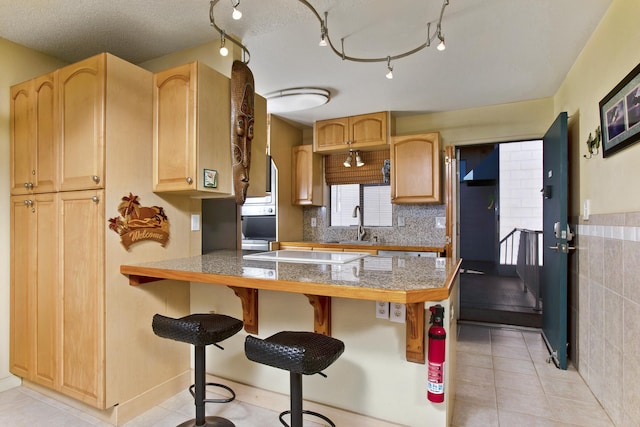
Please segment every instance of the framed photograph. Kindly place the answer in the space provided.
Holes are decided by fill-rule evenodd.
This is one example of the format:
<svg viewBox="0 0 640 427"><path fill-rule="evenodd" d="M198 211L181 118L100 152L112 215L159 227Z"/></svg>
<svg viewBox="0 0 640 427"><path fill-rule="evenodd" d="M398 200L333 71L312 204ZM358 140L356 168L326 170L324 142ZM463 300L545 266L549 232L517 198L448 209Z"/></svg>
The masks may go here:
<svg viewBox="0 0 640 427"><path fill-rule="evenodd" d="M599 103L602 134L603 158L615 153L620 150L640 141L640 65L638 65L611 91Z"/></svg>
<svg viewBox="0 0 640 427"><path fill-rule="evenodd" d="M203 183L205 188L217 188L217 181L218 175L216 170L214 170L204 169L204 179Z"/></svg>

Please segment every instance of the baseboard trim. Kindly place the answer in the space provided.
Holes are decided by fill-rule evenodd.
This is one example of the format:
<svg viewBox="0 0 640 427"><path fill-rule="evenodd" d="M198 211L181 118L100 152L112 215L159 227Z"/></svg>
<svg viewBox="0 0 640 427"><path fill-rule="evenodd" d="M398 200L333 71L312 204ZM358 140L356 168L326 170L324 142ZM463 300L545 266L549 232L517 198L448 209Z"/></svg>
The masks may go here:
<svg viewBox="0 0 640 427"><path fill-rule="evenodd" d="M236 394L236 399L245 403L278 412L288 409L290 405L289 395L279 393L255 387L207 374L207 381L220 383L228 386L232 388ZM403 425L390 422L337 408L306 400L304 400L304 409L314 411L322 414L328 417L338 426L379 427L403 427ZM317 422L316 418L309 418L309 420Z"/></svg>
<svg viewBox="0 0 640 427"><path fill-rule="evenodd" d="M115 426L119 426L149 410L166 400L187 388L192 383L192 372L188 370L129 400L118 404L105 410L101 410L85 404L79 401L37 384L24 380L22 384L26 388L31 389L51 399L61 402L90 416Z"/></svg>
<svg viewBox="0 0 640 427"><path fill-rule="evenodd" d="M21 385L22 381L20 378L15 376L11 374L10 373L7 377L0 379L0 392L8 390L17 387Z"/></svg>

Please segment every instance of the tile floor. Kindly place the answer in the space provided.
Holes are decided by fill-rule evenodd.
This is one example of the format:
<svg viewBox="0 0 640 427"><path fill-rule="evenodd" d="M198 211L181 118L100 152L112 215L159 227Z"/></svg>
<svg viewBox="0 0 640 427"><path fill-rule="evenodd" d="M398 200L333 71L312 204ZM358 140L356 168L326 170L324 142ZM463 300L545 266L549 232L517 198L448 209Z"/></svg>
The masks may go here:
<svg viewBox="0 0 640 427"><path fill-rule="evenodd" d="M454 409L453 427L488 427L492 426L509 427L581 426L587 427L614 426L573 365L566 371L557 369L553 364L546 363L548 352L541 334L532 330L493 328L481 325L462 324L459 330L457 350L456 401Z"/></svg>
<svg viewBox="0 0 640 427"><path fill-rule="evenodd" d="M489 327L484 325L462 324L459 330L456 381L457 393L453 421L454 427L510 427L579 426L588 427L613 426L606 414L574 368L562 372L545 361L548 354L540 334L532 331ZM0 426L15 427L63 427L108 427L103 422L24 387L19 387L0 393ZM127 423L124 427L175 426L193 416L193 404L188 392L184 391ZM207 405L207 414L223 416L234 420L238 427L251 427L280 426L276 412L236 401L225 405ZM317 427L317 424L309 423L304 426Z"/></svg>

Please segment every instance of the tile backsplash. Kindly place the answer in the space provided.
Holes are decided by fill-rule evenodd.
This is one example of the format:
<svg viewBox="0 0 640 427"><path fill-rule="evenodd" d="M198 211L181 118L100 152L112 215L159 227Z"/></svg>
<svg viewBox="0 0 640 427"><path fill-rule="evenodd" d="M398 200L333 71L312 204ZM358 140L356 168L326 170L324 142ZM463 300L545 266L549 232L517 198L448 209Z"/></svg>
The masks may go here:
<svg viewBox="0 0 640 427"><path fill-rule="evenodd" d="M445 216L445 205L424 205L412 204L410 205L393 205L392 220L394 225L390 227L371 227L365 226L366 234L364 240L369 241L377 241L382 244L390 245L442 247L445 243L445 228L436 228L436 218ZM357 236L356 226L344 227L329 227L329 210L324 207L305 207L303 223L303 241L339 241L356 240ZM311 226L313 217L317 226ZM398 226L403 222L405 226Z"/></svg>

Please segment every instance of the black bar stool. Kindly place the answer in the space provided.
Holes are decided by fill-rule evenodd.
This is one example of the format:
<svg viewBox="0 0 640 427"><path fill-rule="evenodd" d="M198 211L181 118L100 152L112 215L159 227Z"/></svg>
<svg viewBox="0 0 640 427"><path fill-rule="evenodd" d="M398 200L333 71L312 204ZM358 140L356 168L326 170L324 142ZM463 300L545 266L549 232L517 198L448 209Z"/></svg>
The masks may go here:
<svg viewBox="0 0 640 427"><path fill-rule="evenodd" d="M193 314L180 318L170 318L156 313L153 318L152 327L155 334L161 337L192 344L195 348L195 384L191 385L189 390L193 397L196 409L196 417L181 424L177 427L207 426L224 427L236 427L233 423L225 418L213 416L205 416L205 403L224 403L233 401L235 397L234 391L226 385L214 383L206 383L205 350L206 346L212 344L219 348L224 349L217 343L232 336L241 330L243 326L242 321L229 316L218 314ZM231 397L219 399L206 399L206 386L213 386L220 387L231 393Z"/></svg>
<svg viewBox="0 0 640 427"><path fill-rule="evenodd" d="M320 374L326 377L321 371L337 360L344 350L344 343L338 339L312 332L300 332L284 331L275 334L263 340L252 336L247 336L245 342L245 352L248 359L263 364L285 370L290 371L290 409L281 413L279 419L283 425L289 426L283 419L284 415L290 414L291 427L302 427L302 414L307 414L318 417L327 422L330 426L335 427L334 423L326 416L312 411L303 410L302 375Z"/></svg>

